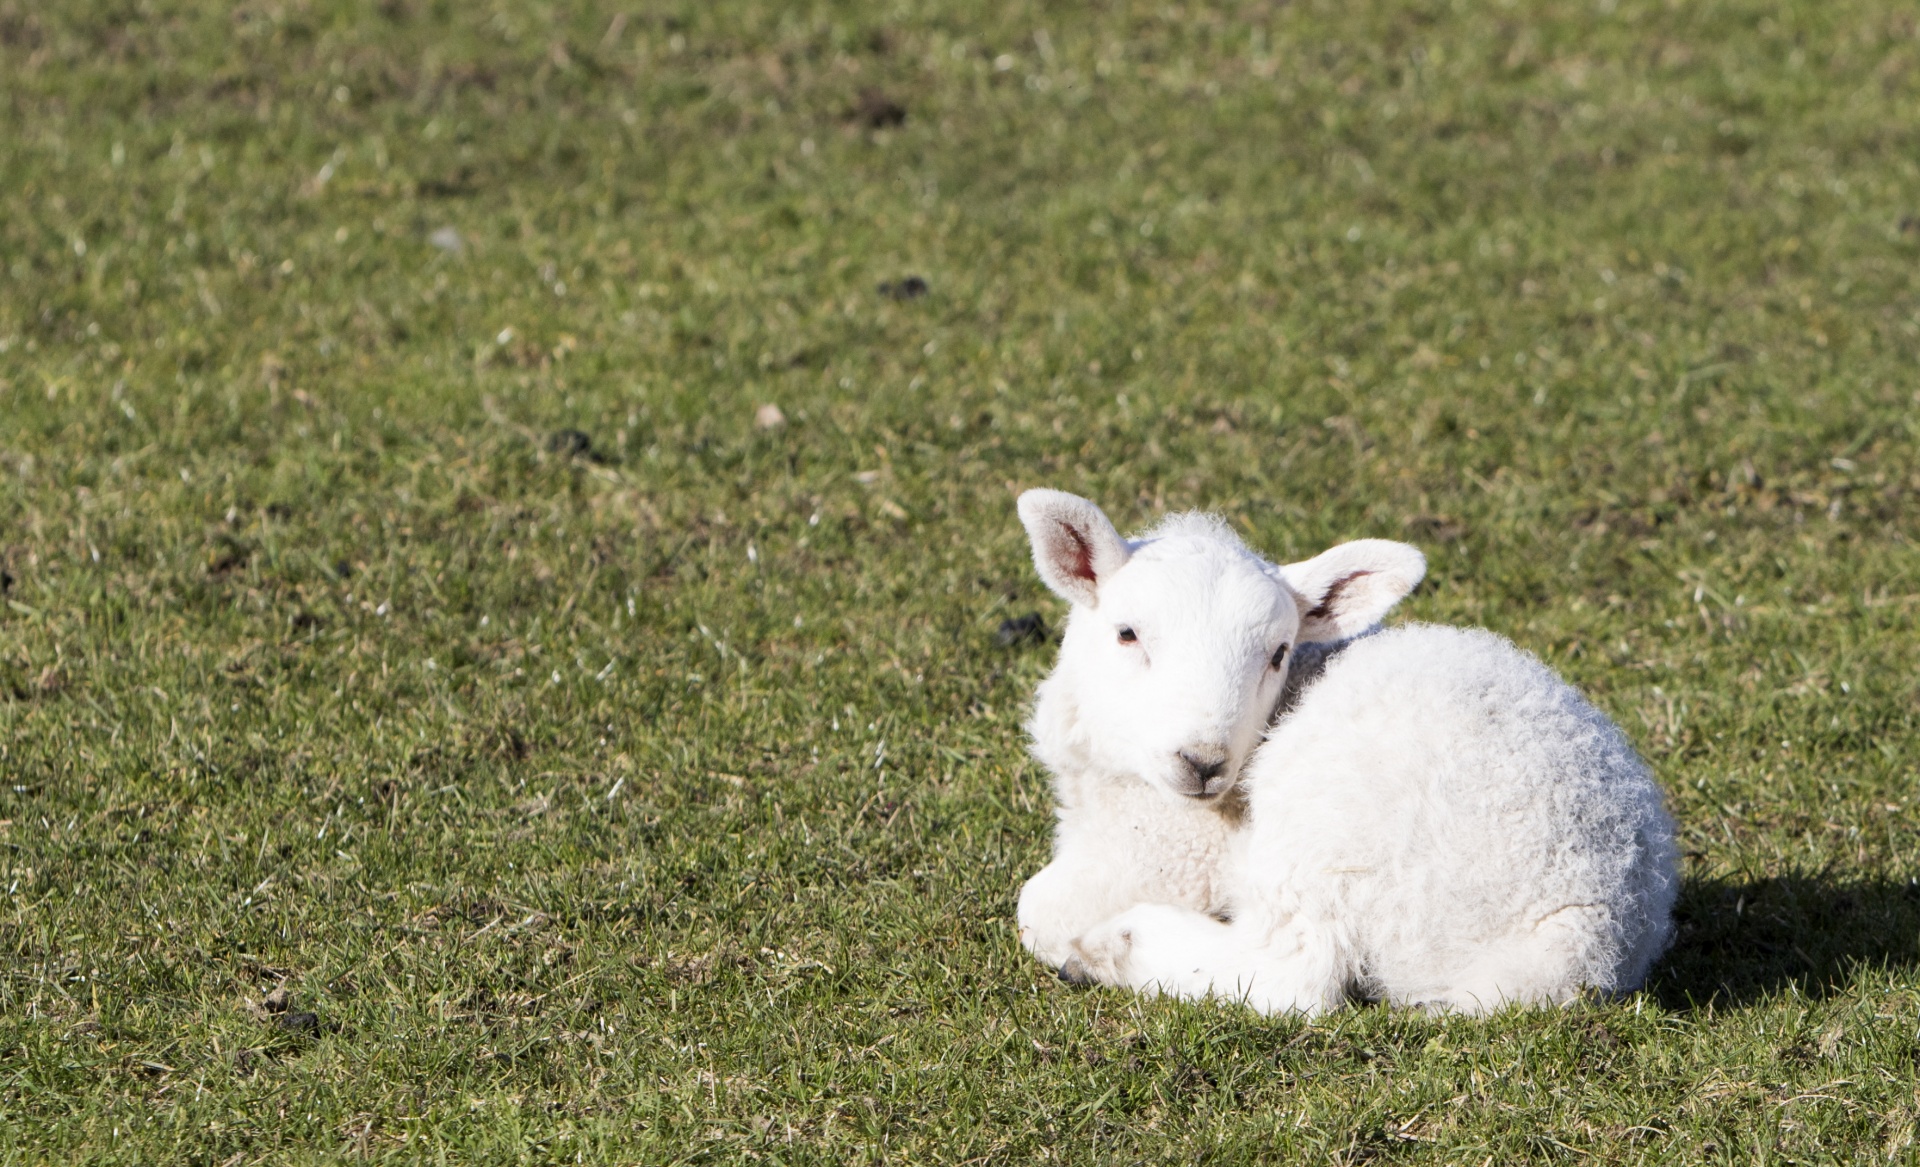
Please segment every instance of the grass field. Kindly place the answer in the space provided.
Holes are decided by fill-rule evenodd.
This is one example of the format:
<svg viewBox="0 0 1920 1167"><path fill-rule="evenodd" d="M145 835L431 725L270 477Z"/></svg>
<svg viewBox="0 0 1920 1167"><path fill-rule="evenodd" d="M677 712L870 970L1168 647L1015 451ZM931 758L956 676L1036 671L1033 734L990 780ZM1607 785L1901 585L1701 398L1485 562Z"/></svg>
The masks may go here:
<svg viewBox="0 0 1920 1167"><path fill-rule="evenodd" d="M1920 12L1894 0L1074 3L421 0L0 0L0 1163L559 1163L1916 1162L1920 1078ZM1418 542L1433 568L1405 617L1494 627L1564 671L1627 729L1669 789L1686 851L1680 940L1645 992L1621 1002L1481 1021L1361 1008L1311 1024L1062 986L1017 947L1012 897L1048 854L1049 798L1019 725L1052 646L997 643L1001 620L1061 609L1033 578L1012 497L1035 484L1086 493L1131 527L1176 508L1216 508L1276 558L1367 535Z"/></svg>

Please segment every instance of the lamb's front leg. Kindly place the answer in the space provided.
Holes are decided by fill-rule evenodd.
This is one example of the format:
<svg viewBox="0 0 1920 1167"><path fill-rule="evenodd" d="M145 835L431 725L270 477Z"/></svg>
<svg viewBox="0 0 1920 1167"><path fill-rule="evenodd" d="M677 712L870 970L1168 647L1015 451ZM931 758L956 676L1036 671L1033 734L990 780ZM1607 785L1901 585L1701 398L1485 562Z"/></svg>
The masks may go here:
<svg viewBox="0 0 1920 1167"><path fill-rule="evenodd" d="M1197 911L1168 904L1139 904L1074 938L1069 959L1062 967L1062 977L1080 983L1100 983L1152 990L1188 998L1204 997L1213 993L1216 974L1235 958L1236 947L1231 925Z"/></svg>
<svg viewBox="0 0 1920 1167"><path fill-rule="evenodd" d="M1062 967L1063 978L1126 986L1195 1000L1210 996L1243 1002L1264 1014L1295 1012L1312 1015L1336 1008L1344 1001L1344 977L1332 946L1297 920L1269 929L1254 922L1224 923L1203 913L1166 904L1141 904L1099 925L1072 943L1072 957Z"/></svg>
<svg viewBox="0 0 1920 1167"><path fill-rule="evenodd" d="M1133 888L1115 880L1110 870L1089 862L1075 862L1070 854L1047 865L1024 885L1019 898L1016 916L1022 945L1051 968L1058 969L1073 955L1072 942L1091 928L1134 904Z"/></svg>

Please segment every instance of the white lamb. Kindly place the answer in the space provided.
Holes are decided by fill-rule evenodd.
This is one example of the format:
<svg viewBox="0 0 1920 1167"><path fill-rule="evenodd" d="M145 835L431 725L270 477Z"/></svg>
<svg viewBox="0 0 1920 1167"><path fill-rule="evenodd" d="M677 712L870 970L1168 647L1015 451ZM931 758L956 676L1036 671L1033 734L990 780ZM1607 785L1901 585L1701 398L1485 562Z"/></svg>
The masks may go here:
<svg viewBox="0 0 1920 1167"><path fill-rule="evenodd" d="M1059 806L1055 858L1023 887L1017 912L1022 943L1067 978L1243 1001L1264 1012L1320 1013L1357 998L1476 1013L1511 1003L1565 1003L1590 990L1609 995L1637 989L1669 942L1677 882L1672 825L1653 777L1615 725L1533 657L1487 630L1375 626L1424 576L1425 558L1412 546L1375 539L1346 543L1304 562L1277 567L1255 555L1216 517L1179 515L1129 543L1092 502L1059 491L1031 490L1018 500L1041 578L1072 605L1056 670L1041 684L1031 728L1036 756L1053 772Z"/></svg>

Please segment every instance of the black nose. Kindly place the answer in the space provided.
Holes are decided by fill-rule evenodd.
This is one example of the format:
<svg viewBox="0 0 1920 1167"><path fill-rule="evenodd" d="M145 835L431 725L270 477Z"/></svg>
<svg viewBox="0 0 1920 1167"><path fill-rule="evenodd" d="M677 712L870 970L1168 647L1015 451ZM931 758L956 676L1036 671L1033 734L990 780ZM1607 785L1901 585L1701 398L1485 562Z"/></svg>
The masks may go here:
<svg viewBox="0 0 1920 1167"><path fill-rule="evenodd" d="M1183 749L1178 755L1203 790L1208 782L1222 774L1226 766L1226 759L1224 755L1206 757Z"/></svg>

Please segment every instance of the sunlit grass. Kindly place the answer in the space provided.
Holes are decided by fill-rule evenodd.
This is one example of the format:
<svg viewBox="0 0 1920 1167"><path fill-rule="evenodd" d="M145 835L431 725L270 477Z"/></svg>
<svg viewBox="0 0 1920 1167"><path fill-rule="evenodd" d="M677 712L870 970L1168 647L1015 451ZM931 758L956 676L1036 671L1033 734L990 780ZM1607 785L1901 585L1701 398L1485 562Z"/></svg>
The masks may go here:
<svg viewBox="0 0 1920 1167"><path fill-rule="evenodd" d="M313 3L0 4L0 1161L244 1164L366 1159L557 1162L1905 1161L1920 1117L1916 439L1920 345L1920 39L1901 4L1182 5ZM1367 535L1416 541L1434 565L1409 617L1495 627L1576 680L1630 732L1670 790L1687 855L1681 940L1646 992L1621 1002L1471 1022L1364 1008L1313 1025L1059 986L1016 945L1012 896L1048 852L1048 795L1019 726L1051 645L997 640L1003 619L1061 613L1032 576L1011 499L1035 484L1084 492L1129 526L1181 507L1217 508L1276 558Z"/></svg>

